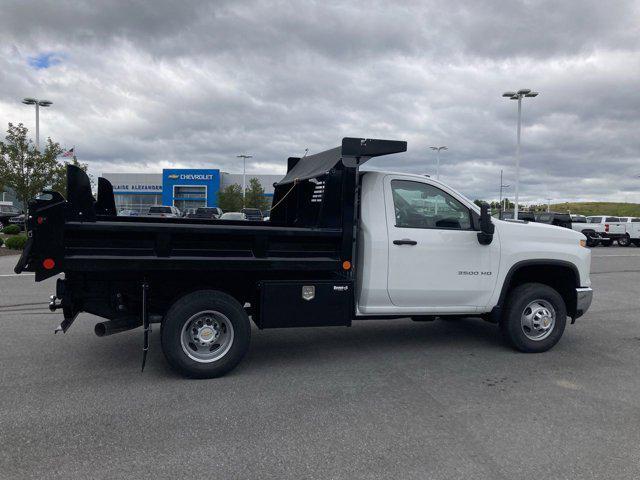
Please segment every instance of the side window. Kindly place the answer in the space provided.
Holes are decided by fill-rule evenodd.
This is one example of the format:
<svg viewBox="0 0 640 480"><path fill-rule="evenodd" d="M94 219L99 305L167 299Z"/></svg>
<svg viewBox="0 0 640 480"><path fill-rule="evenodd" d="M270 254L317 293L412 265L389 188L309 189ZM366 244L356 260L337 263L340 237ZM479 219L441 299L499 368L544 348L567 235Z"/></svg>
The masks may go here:
<svg viewBox="0 0 640 480"><path fill-rule="evenodd" d="M470 210L460 202L445 192L433 186L415 181L392 180L391 184L396 222L396 227L407 228L422 228L471 230Z"/></svg>

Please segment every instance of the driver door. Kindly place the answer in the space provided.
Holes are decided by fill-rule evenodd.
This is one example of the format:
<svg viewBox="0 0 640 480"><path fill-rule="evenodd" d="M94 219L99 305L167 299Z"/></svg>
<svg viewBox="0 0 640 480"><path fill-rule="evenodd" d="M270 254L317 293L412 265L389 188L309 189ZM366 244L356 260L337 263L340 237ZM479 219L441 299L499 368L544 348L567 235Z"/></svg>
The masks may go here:
<svg viewBox="0 0 640 480"><path fill-rule="evenodd" d="M471 313L487 305L495 287L499 257L499 240L496 235L491 245L480 245L473 226L470 208L439 185L409 177L388 176L385 182L385 200L388 230L388 242L389 256L387 285L389 296L393 304L400 307L416 307L421 311Z"/></svg>

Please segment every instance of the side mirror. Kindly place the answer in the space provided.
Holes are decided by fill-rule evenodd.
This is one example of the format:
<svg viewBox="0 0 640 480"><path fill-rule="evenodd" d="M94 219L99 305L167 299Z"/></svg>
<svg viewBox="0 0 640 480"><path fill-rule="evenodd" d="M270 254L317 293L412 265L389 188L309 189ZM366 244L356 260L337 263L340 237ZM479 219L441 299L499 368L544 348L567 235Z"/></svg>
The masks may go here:
<svg viewBox="0 0 640 480"><path fill-rule="evenodd" d="M492 222L491 217L489 211L489 207L487 203L483 203L480 208L481 208L480 221L480 231L477 235L479 243L482 245L488 245L492 243L495 227Z"/></svg>

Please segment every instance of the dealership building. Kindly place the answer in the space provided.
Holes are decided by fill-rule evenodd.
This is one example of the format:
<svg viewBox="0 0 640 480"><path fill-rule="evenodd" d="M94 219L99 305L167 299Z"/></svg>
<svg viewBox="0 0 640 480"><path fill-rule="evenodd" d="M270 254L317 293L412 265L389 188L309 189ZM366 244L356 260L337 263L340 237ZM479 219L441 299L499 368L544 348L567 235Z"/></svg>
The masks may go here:
<svg viewBox="0 0 640 480"><path fill-rule="evenodd" d="M113 187L117 210L126 209L134 210L144 213L152 205L174 206L181 210L206 206L211 207L218 207L218 192L232 184L242 185L242 174L231 174L215 169L165 169L160 173L102 173L103 177L110 181ZM282 179L283 175L259 175L247 173L246 178L247 188L251 178L257 178L269 198L273 195L273 184Z"/></svg>

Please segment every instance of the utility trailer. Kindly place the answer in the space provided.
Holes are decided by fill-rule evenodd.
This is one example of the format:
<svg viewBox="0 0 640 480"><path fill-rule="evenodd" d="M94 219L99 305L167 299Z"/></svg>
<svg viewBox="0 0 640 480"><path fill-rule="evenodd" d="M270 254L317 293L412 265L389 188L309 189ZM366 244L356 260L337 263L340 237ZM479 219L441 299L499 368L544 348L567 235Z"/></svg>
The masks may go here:
<svg viewBox="0 0 640 480"><path fill-rule="evenodd" d="M288 173L275 187L270 221L237 221L117 216L112 187L108 180L99 177L97 200L92 196L89 178L80 168L67 166L67 199L55 191L45 191L29 204L28 241L15 270L35 272L35 281L41 281L64 272L64 278L59 278L50 305L52 312L61 308L65 318L56 331L66 332L81 311L108 319L95 326L96 335L102 336L144 326L144 352L148 349L149 323L160 323L171 311L172 306L189 295L214 296L227 307L232 304L232 313L211 311L195 321L189 335L181 335L194 362L181 362L168 354L169 362L185 374L195 376L215 376L226 372L242 358L241 353L214 369L206 368L216 356L232 345L217 340L248 333L248 325L234 325L231 316L244 309L259 328L350 325L354 315L354 268L359 167L373 157L406 151L406 142L345 137L339 147L311 156L288 159ZM175 347L163 341L163 350Z"/></svg>

